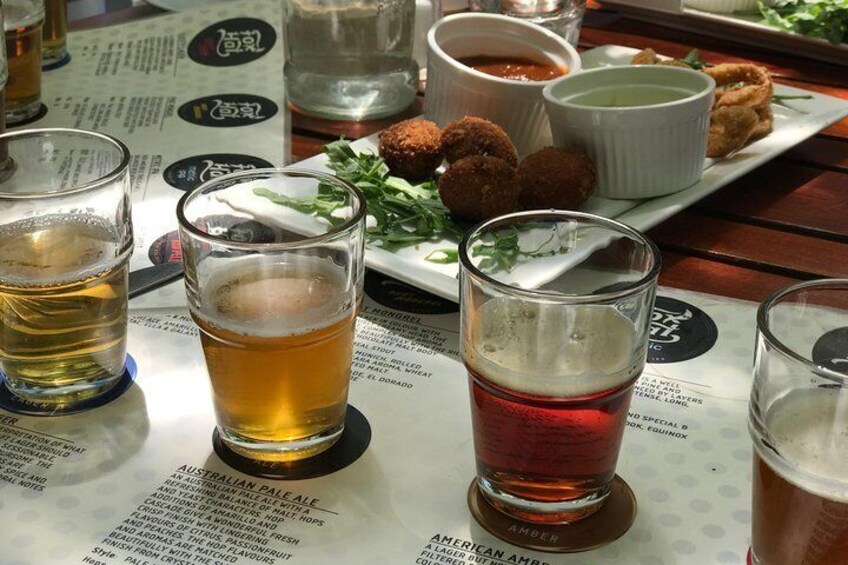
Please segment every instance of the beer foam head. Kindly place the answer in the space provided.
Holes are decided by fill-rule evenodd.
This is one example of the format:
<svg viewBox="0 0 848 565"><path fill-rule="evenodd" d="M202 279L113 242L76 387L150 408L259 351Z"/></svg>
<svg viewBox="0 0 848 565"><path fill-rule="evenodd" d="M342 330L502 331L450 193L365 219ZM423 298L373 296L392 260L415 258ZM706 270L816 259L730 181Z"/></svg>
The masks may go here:
<svg viewBox="0 0 848 565"><path fill-rule="evenodd" d="M819 388L791 393L777 401L770 407L766 415L766 425L770 432L773 445L784 458L796 464L805 472L829 481L841 482L842 488L836 488L805 478L795 477L785 469L779 474L802 488L829 498L848 502L848 394L837 389ZM776 463L769 454L763 454L766 460Z"/></svg>
<svg viewBox="0 0 848 565"><path fill-rule="evenodd" d="M278 263L265 260L259 256L233 262L232 267L213 275L205 286L202 311L199 315L214 325L240 334L264 337L271 337L304 333L325 327L352 313L352 305L345 287L343 274L340 268L333 268L326 259L304 258L295 262Z"/></svg>
<svg viewBox="0 0 848 565"><path fill-rule="evenodd" d="M111 224L96 216L79 214L48 214L11 223L0 227L0 283L19 286L62 284L83 279L114 266L120 249L120 237Z"/></svg>
<svg viewBox="0 0 848 565"><path fill-rule="evenodd" d="M494 383L507 389L530 394L567 397L593 394L620 386L637 376L642 367L644 352L638 348L635 328L632 322L611 306L539 304L521 302L513 299L504 298L487 301L471 318L470 343L465 343L466 359L472 368Z"/></svg>

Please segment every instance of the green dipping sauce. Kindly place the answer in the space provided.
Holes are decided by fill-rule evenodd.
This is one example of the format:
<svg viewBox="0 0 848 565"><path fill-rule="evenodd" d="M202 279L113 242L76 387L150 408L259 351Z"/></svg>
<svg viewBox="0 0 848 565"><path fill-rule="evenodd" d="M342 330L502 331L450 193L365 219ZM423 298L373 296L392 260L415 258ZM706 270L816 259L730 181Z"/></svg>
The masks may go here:
<svg viewBox="0 0 848 565"><path fill-rule="evenodd" d="M632 85L627 86L600 87L587 92L566 98L565 101L575 105L594 107L600 107L619 108L648 106L666 103L684 99L696 94L686 89L651 85Z"/></svg>

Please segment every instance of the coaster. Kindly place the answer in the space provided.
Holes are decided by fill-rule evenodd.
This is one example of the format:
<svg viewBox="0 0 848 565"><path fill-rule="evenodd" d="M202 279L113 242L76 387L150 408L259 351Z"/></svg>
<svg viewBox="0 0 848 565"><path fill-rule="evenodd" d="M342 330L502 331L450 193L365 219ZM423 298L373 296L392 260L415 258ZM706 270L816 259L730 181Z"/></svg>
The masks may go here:
<svg viewBox="0 0 848 565"><path fill-rule="evenodd" d="M42 65L42 71L48 71L57 69L62 67L66 65L71 61L71 57L70 53L66 51L63 58L53 63L45 65Z"/></svg>
<svg viewBox="0 0 848 565"><path fill-rule="evenodd" d="M364 415L354 407L348 405L346 415L344 431L338 441L327 450L311 458L290 462L268 462L251 459L235 452L221 440L217 428L213 431L213 446L215 452L223 462L238 471L261 478L279 480L301 480L325 476L345 468L359 459L369 446L372 434L370 425Z"/></svg>
<svg viewBox="0 0 848 565"><path fill-rule="evenodd" d="M133 358L127 354L126 362L123 375L115 384L101 395L77 402L65 404L56 404L38 403L23 399L14 395L5 384L5 379L0 372L0 408L12 412L24 415L46 417L70 415L88 411L102 406L111 402L123 395L132 385L137 373L137 367Z"/></svg>
<svg viewBox="0 0 848 565"><path fill-rule="evenodd" d="M487 531L497 537L513 545L537 551L556 553L570 553L586 551L598 548L613 542L629 530L636 518L637 506L633 492L624 480L615 474L611 487L611 492L601 509L591 516L571 524L537 524L523 521L510 517L491 506L480 491L476 477L472 482L468 491L468 505L475 520Z"/></svg>
<svg viewBox="0 0 848 565"><path fill-rule="evenodd" d="M6 123L7 129L11 129L18 128L31 124L43 118L48 112L48 108L42 103L40 106L39 110L36 114L29 118L15 123Z"/></svg>

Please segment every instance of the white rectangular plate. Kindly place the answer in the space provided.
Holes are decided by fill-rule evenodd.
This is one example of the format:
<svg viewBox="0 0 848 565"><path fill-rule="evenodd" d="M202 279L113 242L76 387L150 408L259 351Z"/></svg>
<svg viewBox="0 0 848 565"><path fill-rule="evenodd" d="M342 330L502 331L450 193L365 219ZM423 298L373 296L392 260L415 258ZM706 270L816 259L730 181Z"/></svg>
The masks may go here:
<svg viewBox="0 0 848 565"><path fill-rule="evenodd" d="M621 221L639 230L647 230L699 200L812 136L848 115L848 101L791 87L775 85L775 93L782 95L812 95L812 99L786 102L793 108L773 105L775 117L774 130L770 135L748 146L729 159L719 160L705 159L704 179L691 187L678 193L646 200L615 200L593 197L582 206L581 210ZM433 250L452 246L456 243L442 241L406 248L394 253L370 246L366 250L365 260L368 267L453 301L458 301L457 264L442 265L426 261L425 257ZM582 53L583 68L628 64L636 49L618 46L603 46ZM326 171L326 156L322 154L295 164L293 168ZM377 152L377 134L352 142L352 147L358 152Z"/></svg>
<svg viewBox="0 0 848 565"><path fill-rule="evenodd" d="M664 26L740 42L746 44L770 49L796 56L803 56L844 66L848 64L848 43L832 43L826 40L783 30L761 23L759 16L733 13L714 13L679 5L674 11L655 5L649 0L636 1L632 0L604 0L604 7L618 11L631 17Z"/></svg>

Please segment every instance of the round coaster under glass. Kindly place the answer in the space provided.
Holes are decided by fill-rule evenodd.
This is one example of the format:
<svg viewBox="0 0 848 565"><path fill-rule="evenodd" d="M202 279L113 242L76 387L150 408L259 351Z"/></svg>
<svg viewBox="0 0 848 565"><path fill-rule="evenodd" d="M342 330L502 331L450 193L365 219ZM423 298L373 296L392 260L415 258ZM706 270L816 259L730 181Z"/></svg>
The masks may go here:
<svg viewBox="0 0 848 565"><path fill-rule="evenodd" d="M472 482L468 491L468 505L475 520L486 530L493 535L513 545L537 551L556 553L570 553L586 551L598 548L613 542L629 530L635 520L637 512L637 504L633 492L624 480L615 474L611 487L611 492L601 509L591 516L570 524L539 524L522 521L506 515L489 504L480 490L476 478Z"/></svg>
<svg viewBox="0 0 848 565"><path fill-rule="evenodd" d="M48 112L48 107L44 104L42 102L37 113L30 117L14 123L9 123L7 122L6 126L10 128L12 127L16 128L27 125L31 124L43 118Z"/></svg>
<svg viewBox="0 0 848 565"><path fill-rule="evenodd" d="M2 373L0 373L0 408L15 413L30 416L55 417L82 413L107 404L122 396L133 384L137 373L137 367L133 358L127 355L124 371L120 379L106 391L94 397L71 403L63 404L39 403L21 398L12 393L6 385Z"/></svg>
<svg viewBox="0 0 848 565"><path fill-rule="evenodd" d="M71 61L71 57L70 53L66 51L63 57L57 61L47 64L42 64L42 71L49 71L57 69L65 66Z"/></svg>
<svg viewBox="0 0 848 565"><path fill-rule="evenodd" d="M301 480L325 476L345 468L359 459L369 446L372 434L370 425L364 415L354 407L348 405L346 415L344 432L333 446L313 457L291 462L269 462L252 459L235 452L221 440L217 427L213 433L213 443L214 451L222 461L232 468L243 473L261 478L279 480Z"/></svg>

